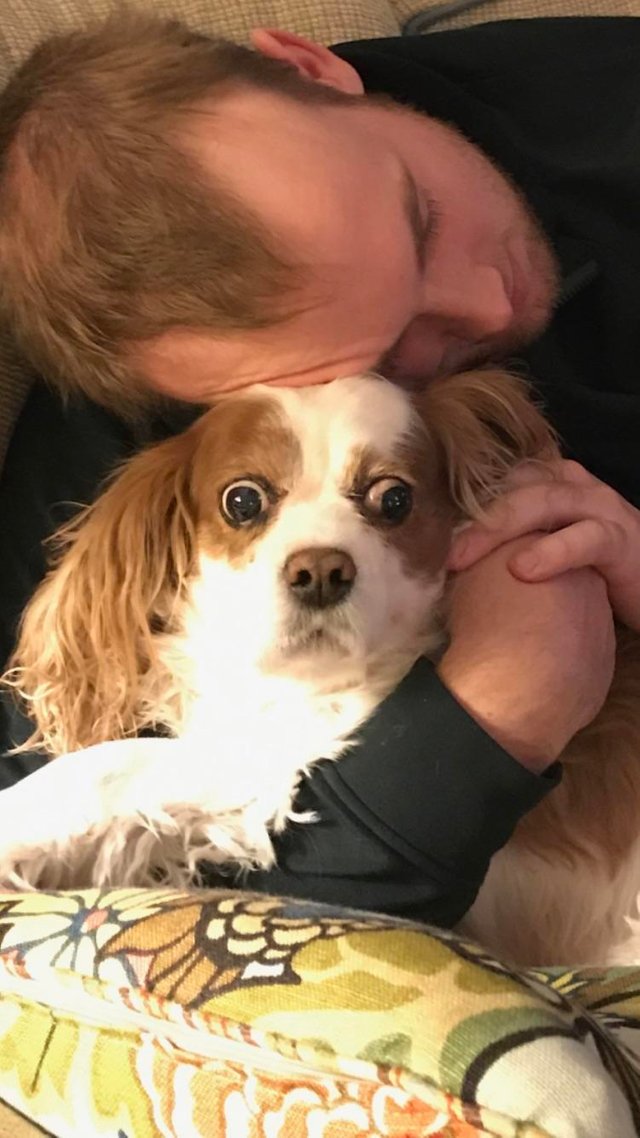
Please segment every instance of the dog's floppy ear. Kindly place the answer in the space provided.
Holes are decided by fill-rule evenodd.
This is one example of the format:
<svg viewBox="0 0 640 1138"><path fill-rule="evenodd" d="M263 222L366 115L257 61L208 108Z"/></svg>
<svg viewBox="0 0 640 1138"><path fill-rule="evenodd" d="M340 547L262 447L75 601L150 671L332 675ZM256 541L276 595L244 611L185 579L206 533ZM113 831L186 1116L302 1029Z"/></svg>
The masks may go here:
<svg viewBox="0 0 640 1138"><path fill-rule="evenodd" d="M463 518L478 518L489 501L504 489L505 478L515 466L527 460L549 461L559 455L558 443L552 429L534 403L528 386L524 381L498 369L480 369L434 380L418 399L418 411L441 450L444 480L448 483L448 493L455 508Z"/></svg>
<svg viewBox="0 0 640 1138"><path fill-rule="evenodd" d="M172 611L194 566L196 520L189 492L191 462L194 446L192 430L139 453L120 470L102 496L52 538L59 550L56 565L42 583L24 613L17 646L4 681L18 693L37 728L25 747L35 745L55 755L95 743L132 734L144 724L144 680L154 667L157 630L171 627Z"/></svg>

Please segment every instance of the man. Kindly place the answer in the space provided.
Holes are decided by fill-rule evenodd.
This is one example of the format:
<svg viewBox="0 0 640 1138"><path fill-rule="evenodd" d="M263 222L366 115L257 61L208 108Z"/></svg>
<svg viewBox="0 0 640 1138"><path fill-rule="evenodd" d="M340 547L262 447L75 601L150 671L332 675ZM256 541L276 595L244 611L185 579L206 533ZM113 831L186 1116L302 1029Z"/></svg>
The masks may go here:
<svg viewBox="0 0 640 1138"><path fill-rule="evenodd" d="M279 867L248 880L258 888L335 900L446 923L457 921L472 902L492 855L559 776L553 764L569 738L598 712L612 678L612 612L640 630L640 514L628 500L640 503L637 284L639 259L640 20L535 21L417 39L346 45L331 51L282 31L255 32L256 54L205 40L173 25L138 20L51 42L26 64L0 102L1 304L33 362L64 390L82 391L108 407L151 422L149 394L204 405L222 391L259 381L303 385L374 367L408 385L491 358L523 357L574 460L563 465L553 485L526 471L484 530L469 531L451 557L461 576L454 594L451 644L437 672L421 661L363 731L361 747L336 765L321 766L302 786L298 805L321 816L314 827L291 828L279 844ZM13 621L42 568L33 564L34 533L23 522L40 511L42 532L51 527L50 507L80 481L96 483L105 465L86 449L86 423L95 428L97 408L73 407L40 458L46 470L33 480L33 454L55 412L40 391L17 429L4 483L4 531L15 535L5 567ZM107 420L98 426L110 455L134 444L136 433ZM85 445L85 464L69 463L70 450Z"/></svg>

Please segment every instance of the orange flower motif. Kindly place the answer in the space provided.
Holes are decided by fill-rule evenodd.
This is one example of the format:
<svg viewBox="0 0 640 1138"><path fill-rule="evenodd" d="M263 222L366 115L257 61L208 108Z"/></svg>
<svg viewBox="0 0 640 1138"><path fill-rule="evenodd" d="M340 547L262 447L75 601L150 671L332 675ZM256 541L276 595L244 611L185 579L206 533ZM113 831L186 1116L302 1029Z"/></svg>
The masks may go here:
<svg viewBox="0 0 640 1138"><path fill-rule="evenodd" d="M138 984L157 995L188 1008L200 1007L211 998L238 988L268 984L289 985L301 983L294 964L296 952L314 941L337 938L350 932L388 927L394 923L383 918L362 920L349 916L328 916L318 905L217 889L200 898L173 904L123 929L103 946L98 956L98 964L113 958L121 959L126 972L135 976Z"/></svg>

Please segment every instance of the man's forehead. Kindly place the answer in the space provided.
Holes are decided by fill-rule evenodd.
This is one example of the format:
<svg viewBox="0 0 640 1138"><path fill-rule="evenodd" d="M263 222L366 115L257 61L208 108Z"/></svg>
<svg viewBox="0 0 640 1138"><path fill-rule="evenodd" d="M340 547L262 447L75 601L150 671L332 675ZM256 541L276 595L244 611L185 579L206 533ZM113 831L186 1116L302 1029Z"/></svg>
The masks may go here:
<svg viewBox="0 0 640 1138"><path fill-rule="evenodd" d="M306 243L316 253L324 248L330 264L339 261L344 233L357 226L367 230L369 218L376 225L395 203L401 208L406 185L406 171L386 136L371 125L367 109L306 104L273 92L243 89L226 96L222 105L210 110L206 104L185 122L177 142L196 157L205 175L227 184L273 228L274 236L293 242L303 253ZM368 208L363 210L363 194ZM386 212L379 216L378 206Z"/></svg>
<svg viewBox="0 0 640 1138"><path fill-rule="evenodd" d="M419 219L415 185L405 164L376 132L360 127L366 116L343 108L311 107L258 91L231 97L218 115L204 110L195 116L182 140L213 179L221 176L268 228L277 252L300 268L300 287L291 298L292 318L271 326L221 334L204 329L175 329L139 350L141 369L164 391L174 394L178 372L205 403L219 392L264 382L294 386L327 382L335 377L369 369L388 352L413 314Z"/></svg>

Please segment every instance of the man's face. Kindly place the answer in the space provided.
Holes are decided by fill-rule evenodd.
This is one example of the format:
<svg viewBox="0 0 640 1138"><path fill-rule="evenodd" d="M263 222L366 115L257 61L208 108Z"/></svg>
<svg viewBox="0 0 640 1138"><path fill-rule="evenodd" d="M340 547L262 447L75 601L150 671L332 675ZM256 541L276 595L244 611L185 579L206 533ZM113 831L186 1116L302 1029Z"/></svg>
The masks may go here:
<svg viewBox="0 0 640 1138"><path fill-rule="evenodd" d="M435 375L452 373L487 358L499 359L538 335L548 321L556 291L556 269L549 246L518 192L481 152L441 122L403 108L368 102L352 106L301 105L282 95L248 90L226 96L223 112L194 114L182 141L203 166L223 178L268 225L284 255L305 266L306 283L293 299L298 314L276 327L225 334L184 329L173 331L141 349L137 360L155 387L183 399L208 402L219 392L260 382L298 386L374 369L401 383L420 385Z"/></svg>

